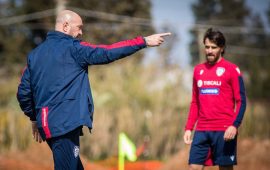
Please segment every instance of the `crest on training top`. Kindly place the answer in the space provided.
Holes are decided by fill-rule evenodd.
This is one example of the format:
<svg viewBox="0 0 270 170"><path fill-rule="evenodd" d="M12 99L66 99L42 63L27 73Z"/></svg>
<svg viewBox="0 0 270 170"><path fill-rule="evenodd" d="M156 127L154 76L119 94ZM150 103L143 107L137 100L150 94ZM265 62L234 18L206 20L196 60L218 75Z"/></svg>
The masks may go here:
<svg viewBox="0 0 270 170"><path fill-rule="evenodd" d="M226 69L222 67L218 67L216 71L216 75L220 77L221 76L224 74L225 70Z"/></svg>
<svg viewBox="0 0 270 170"><path fill-rule="evenodd" d="M74 150L73 151L75 159L76 158L78 157L79 153L79 147L78 146L74 146Z"/></svg>
<svg viewBox="0 0 270 170"><path fill-rule="evenodd" d="M231 155L230 158L233 162L235 157L234 155Z"/></svg>

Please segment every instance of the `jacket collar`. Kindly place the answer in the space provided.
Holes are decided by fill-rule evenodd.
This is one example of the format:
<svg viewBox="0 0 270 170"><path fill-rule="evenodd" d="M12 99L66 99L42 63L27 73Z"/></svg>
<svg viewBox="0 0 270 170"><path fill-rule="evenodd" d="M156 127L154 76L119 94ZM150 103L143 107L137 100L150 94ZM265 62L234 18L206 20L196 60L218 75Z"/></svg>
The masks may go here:
<svg viewBox="0 0 270 170"><path fill-rule="evenodd" d="M49 31L47 34L47 38L57 38L55 37L62 38L68 38L75 39L73 37L67 34L57 31L53 30L55 31Z"/></svg>

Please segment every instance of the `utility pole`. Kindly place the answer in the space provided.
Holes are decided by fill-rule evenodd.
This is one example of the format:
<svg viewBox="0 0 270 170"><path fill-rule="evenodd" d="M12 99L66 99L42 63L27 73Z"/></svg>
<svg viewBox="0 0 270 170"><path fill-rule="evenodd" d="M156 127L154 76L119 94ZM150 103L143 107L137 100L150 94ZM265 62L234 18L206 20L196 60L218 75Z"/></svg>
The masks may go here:
<svg viewBox="0 0 270 170"><path fill-rule="evenodd" d="M199 49L199 63L201 63L205 60L204 47L203 40L205 31L207 30L203 28L198 28L197 31L197 42Z"/></svg>

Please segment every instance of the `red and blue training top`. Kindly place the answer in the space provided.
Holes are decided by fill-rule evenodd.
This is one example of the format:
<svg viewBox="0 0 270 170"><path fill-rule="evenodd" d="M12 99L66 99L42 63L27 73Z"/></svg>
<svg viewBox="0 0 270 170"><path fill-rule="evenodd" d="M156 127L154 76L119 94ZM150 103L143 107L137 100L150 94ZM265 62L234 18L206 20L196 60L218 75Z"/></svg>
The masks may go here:
<svg viewBox="0 0 270 170"><path fill-rule="evenodd" d="M239 69L236 65L222 58L219 62L213 65L208 64L207 62L202 64L197 65L194 69L193 82L192 96L192 100L190 105L190 109L185 129L188 130L193 130L196 122L196 130L201 131L225 131L227 127L232 125L238 128L242 121L246 107L246 100L245 89L243 79Z"/></svg>

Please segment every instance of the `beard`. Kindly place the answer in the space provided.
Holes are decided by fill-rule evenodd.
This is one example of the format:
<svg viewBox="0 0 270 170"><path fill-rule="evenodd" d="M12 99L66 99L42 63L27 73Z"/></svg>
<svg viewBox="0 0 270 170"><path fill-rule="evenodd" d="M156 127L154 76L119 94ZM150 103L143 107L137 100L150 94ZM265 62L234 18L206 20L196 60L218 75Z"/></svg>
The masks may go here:
<svg viewBox="0 0 270 170"><path fill-rule="evenodd" d="M221 57L221 55L216 55L218 54L214 55L216 54L208 54L207 53L206 58L207 63L212 64L210 65L217 63Z"/></svg>

